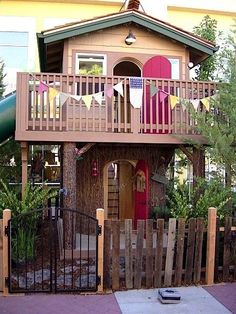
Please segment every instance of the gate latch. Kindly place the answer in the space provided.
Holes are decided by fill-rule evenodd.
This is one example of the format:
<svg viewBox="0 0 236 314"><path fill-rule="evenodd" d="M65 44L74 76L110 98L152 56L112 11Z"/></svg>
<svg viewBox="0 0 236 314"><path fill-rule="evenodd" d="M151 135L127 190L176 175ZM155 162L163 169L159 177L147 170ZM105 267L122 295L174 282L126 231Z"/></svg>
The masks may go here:
<svg viewBox="0 0 236 314"><path fill-rule="evenodd" d="M5 226L5 233L4 231L5 236L9 236L9 226Z"/></svg>
<svg viewBox="0 0 236 314"><path fill-rule="evenodd" d="M99 225L97 227L97 234L98 236L102 234L102 227L103 226Z"/></svg>

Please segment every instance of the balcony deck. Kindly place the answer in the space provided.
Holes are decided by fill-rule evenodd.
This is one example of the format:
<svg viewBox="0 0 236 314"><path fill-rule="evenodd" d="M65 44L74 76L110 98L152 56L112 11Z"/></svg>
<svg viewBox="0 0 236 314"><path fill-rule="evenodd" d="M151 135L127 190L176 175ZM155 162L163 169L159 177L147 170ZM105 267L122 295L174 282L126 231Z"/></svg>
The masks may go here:
<svg viewBox="0 0 236 314"><path fill-rule="evenodd" d="M150 84L167 93L185 99L200 99L215 94L216 84L212 82L185 81L168 79L143 79L144 92L143 97L143 104L141 108L135 108L130 104L129 93L129 77L89 76L78 76L62 74L32 73L18 73L17 82L16 127L16 139L20 141L81 142L147 143L172 144L178 144L193 140L204 142L203 138L195 129L196 123L190 115L188 109L179 103L171 110L169 97L161 102L158 93L150 98ZM91 106L89 111L83 99L76 100L71 96L78 95L91 95L100 92L104 92L100 103L91 96ZM106 97L106 91L120 82L123 84L123 98L115 89L112 97ZM58 93L56 97L49 99L49 87ZM39 85L43 82L47 89L43 92L39 92ZM65 102L61 102L62 96L68 98ZM198 110L206 110L201 105Z"/></svg>

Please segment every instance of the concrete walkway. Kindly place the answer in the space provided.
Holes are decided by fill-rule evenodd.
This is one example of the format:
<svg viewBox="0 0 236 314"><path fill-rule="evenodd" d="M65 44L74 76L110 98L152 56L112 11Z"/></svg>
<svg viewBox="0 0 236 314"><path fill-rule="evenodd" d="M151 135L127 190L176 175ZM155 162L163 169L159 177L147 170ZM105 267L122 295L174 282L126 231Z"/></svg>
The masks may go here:
<svg viewBox="0 0 236 314"><path fill-rule="evenodd" d="M35 294L23 296L12 296L6 297L0 296L0 314L91 314L133 314L131 313L140 314L186 314L227 314L232 313L236 314L236 283L215 285L211 287L185 287L177 288L181 295L182 299L179 304L162 304L157 298L158 289L146 289L122 291L104 295L61 295Z"/></svg>
<svg viewBox="0 0 236 314"><path fill-rule="evenodd" d="M158 289L138 290L131 290L123 292L116 292L115 295L120 306L121 310L123 314L158 314L156 313L165 314L196 314L200 313L205 314L227 314L231 313L226 307L219 302L210 294L206 290L201 287L182 287L177 289L180 293L182 299L180 303L176 304L163 304L157 299L157 295Z"/></svg>

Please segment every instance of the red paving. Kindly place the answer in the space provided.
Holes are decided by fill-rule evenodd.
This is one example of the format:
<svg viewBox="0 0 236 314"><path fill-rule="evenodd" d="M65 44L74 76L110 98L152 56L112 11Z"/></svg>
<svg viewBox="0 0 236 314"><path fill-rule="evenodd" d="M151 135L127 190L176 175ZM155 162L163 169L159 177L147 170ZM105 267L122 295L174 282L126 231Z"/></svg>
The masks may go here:
<svg viewBox="0 0 236 314"><path fill-rule="evenodd" d="M33 294L35 295L19 296L0 297L0 314L78 314L93 314L91 313L100 314L121 314L119 306L114 295L113 294L101 295L45 295Z"/></svg>
<svg viewBox="0 0 236 314"><path fill-rule="evenodd" d="M216 299L221 303L229 310L233 313L236 314L236 282L232 283L228 283L215 285L203 288L209 293Z"/></svg>

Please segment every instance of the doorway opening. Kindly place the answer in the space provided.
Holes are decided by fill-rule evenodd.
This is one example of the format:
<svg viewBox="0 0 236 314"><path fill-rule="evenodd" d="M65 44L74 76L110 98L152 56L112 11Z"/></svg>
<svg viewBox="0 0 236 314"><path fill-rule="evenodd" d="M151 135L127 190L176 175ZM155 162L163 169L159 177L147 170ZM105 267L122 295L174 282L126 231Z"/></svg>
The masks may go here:
<svg viewBox="0 0 236 314"><path fill-rule="evenodd" d="M106 210L107 218L115 220L118 219L122 220L127 219L134 219L134 194L133 189L135 169L135 162L127 160L117 160L110 163L104 168L105 182L104 189L105 187L105 206Z"/></svg>

